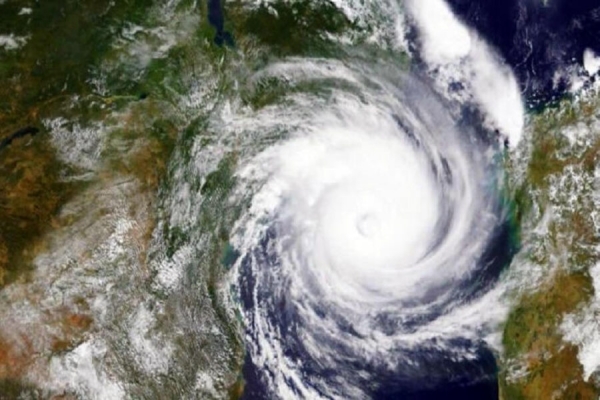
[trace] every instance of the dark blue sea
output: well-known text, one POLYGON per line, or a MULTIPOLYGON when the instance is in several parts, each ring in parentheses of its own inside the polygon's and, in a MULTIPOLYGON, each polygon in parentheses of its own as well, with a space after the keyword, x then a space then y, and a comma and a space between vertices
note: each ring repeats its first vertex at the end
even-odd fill
MULTIPOLYGON (((541 108, 567 94, 568 81, 566 76, 557 82, 554 78, 567 67, 576 63, 583 64, 583 51, 588 48, 600 53, 600 0, 551 0, 546 7, 541 0, 448 0, 453 10, 497 49, 500 54, 515 71, 527 104, 530 108, 541 108)), ((482 344, 462 343, 458 339, 456 346, 479 346, 477 359, 467 362, 448 361, 443 354, 419 353, 419 348, 411 355, 422 360, 431 368, 432 380, 422 370, 415 374, 412 380, 410 372, 400 370, 395 374, 382 372, 377 382, 372 382, 369 394, 374 400, 498 400, 497 367, 493 353, 482 344)), ((494 284, 503 268, 508 264, 515 250, 508 223, 499 233, 481 261, 481 265, 487 265, 474 280, 463 282, 460 288, 464 299, 475 298, 486 291, 494 284)), ((243 370, 243 376, 246 382, 243 400, 271 400, 272 396, 263 383, 264 366, 254 364, 247 356, 243 370)), ((217 45, 233 45, 233 38, 224 28, 224 17, 223 6, 220 0, 208 0, 209 20, 216 30, 215 41, 217 45)), ((254 306, 249 296, 253 283, 249 276, 246 296, 242 293, 242 301, 248 309, 254 306)), ((327 374, 336 372, 307 369, 306 374, 321 374, 326 380, 327 374)), ((289 348, 299 359, 306 355, 301 348, 289 348)), ((274 322, 279 317, 273 313, 274 322)), ((309 368, 310 361, 304 360, 309 368)), ((286 323, 283 317, 279 322, 286 323)))
POLYGON ((564 74, 558 82, 553 81, 557 72, 561 74, 567 66, 575 64, 582 65, 584 49, 589 48, 600 54, 600 0, 550 0, 546 6, 542 0, 447 0, 456 14, 465 22, 474 28, 490 43, 494 46, 516 73, 529 107, 538 108, 563 96, 568 88, 568 79, 564 74))
MULTIPOLYGON (((372 400, 453 400, 498 400, 497 366, 493 352, 483 343, 476 343, 459 338, 452 341, 452 348, 474 351, 478 356, 469 360, 458 360, 442 351, 424 345, 402 350, 400 359, 418 361, 419 367, 415 368, 413 364, 399 364, 396 370, 392 371, 377 366, 359 363, 353 354, 345 354, 343 347, 335 350, 347 356, 340 358, 353 361, 340 361, 335 370, 323 367, 311 359, 294 327, 297 317, 292 303, 277 301, 272 304, 262 301, 270 296, 267 287, 264 292, 259 291, 258 298, 267 313, 271 324, 279 326, 281 332, 285 332, 282 345, 287 356, 302 363, 302 374, 306 376, 318 376, 321 380, 335 382, 335 375, 344 371, 346 376, 356 370, 356 380, 372 400), (366 372, 371 378, 361 381, 358 371, 366 372)), ((469 302, 488 292, 516 252, 513 228, 508 221, 500 227, 479 262, 482 267, 477 274, 463 280, 453 291, 458 303, 469 302)), ((273 396, 264 382, 265 373, 269 373, 265 366, 256 364, 247 356, 243 369, 243 375, 246 385, 242 400, 271 400, 273 396)), ((267 268, 274 268, 279 261, 269 250, 271 241, 277 240, 276 233, 271 229, 252 256, 267 268)), ((252 275, 242 273, 241 300, 245 308, 251 310, 256 306, 252 295, 256 282, 252 275)), ((414 324, 426 323, 437 317, 445 311, 433 309, 426 321, 421 319, 414 324)), ((324 338, 323 346, 335 346, 324 338)), ((252 327, 247 334, 252 337, 252 327)), ((390 357, 398 356, 391 353, 390 357)), ((326 390, 323 395, 327 398, 326 390)))

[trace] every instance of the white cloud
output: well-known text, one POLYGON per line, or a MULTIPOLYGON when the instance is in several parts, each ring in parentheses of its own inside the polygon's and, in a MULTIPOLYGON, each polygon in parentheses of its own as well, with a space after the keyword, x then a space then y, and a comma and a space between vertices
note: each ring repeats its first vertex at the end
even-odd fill
POLYGON ((26 44, 28 39, 27 37, 20 37, 13 34, 7 35, 0 35, 0 48, 4 48, 6 50, 14 50, 18 49, 26 44))
POLYGON ((442 1, 434 0, 408 0, 409 9, 418 24, 422 36, 423 56, 428 63, 437 64, 442 64, 454 62, 458 59, 468 56, 471 50, 471 35, 468 29, 458 21, 449 8, 442 1))
POLYGON ((493 128, 497 129, 507 137, 512 145, 516 145, 520 140, 524 125, 524 109, 519 86, 512 70, 506 65, 489 45, 454 16, 446 3, 442 0, 407 0, 407 8, 420 33, 423 58, 432 71, 436 71, 439 88, 448 95, 453 96, 448 88, 451 83, 460 81, 469 93, 469 98, 480 106, 486 115, 486 122, 493 128))
POLYGON ((590 76, 594 75, 600 71, 600 57, 594 51, 590 49, 585 49, 583 57, 583 62, 584 68, 590 76))
POLYGON ((92 341, 88 341, 83 343, 72 351, 63 356, 52 357, 50 375, 51 375, 53 384, 64 390, 73 391, 83 398, 102 400, 116 400, 124 398, 124 391, 121 385, 110 378, 97 364, 97 360, 102 358, 107 350, 104 344, 92 341))
POLYGON ((561 326, 565 340, 579 347, 578 359, 583 368, 583 377, 587 381, 595 371, 600 370, 600 320, 598 320, 598 314, 600 314, 600 263, 590 270, 596 295, 591 304, 579 313, 570 314, 566 316, 561 326))

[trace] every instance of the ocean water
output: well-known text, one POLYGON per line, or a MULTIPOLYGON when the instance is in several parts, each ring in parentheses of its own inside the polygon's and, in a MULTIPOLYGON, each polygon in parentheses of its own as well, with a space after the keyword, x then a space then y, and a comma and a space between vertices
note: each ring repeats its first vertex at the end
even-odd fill
MULTIPOLYGON (((392 376, 386 377, 388 382, 372 392, 369 397, 374 400, 497 400, 499 397, 497 380, 495 376, 496 366, 493 355, 488 351, 482 350, 478 361, 474 364, 479 371, 482 364, 488 375, 477 382, 467 381, 447 384, 434 388, 424 389, 418 379, 412 382, 400 382, 392 376)), ((251 360, 247 357, 243 370, 245 382, 244 393, 240 400, 271 400, 272 396, 261 381, 261 375, 260 368, 253 364, 251 360)), ((447 368, 460 368, 464 370, 465 365, 446 365, 447 368)))
MULTIPOLYGON (((285 353, 303 366, 303 371, 306 376, 316 376, 325 381, 330 380, 333 387, 338 373, 356 370, 356 381, 361 381, 359 370, 369 376, 377 376, 376 380, 362 380, 361 385, 372 400, 436 400, 449 399, 498 400, 497 364, 494 352, 482 342, 475 343, 468 340, 458 338, 452 341, 451 346, 453 352, 464 350, 473 354, 469 360, 459 359, 453 360, 452 354, 438 349, 433 349, 418 345, 411 349, 403 349, 398 351, 408 363, 398 365, 395 370, 382 369, 377 366, 364 363, 351 362, 338 364, 335 370, 324 368, 314 362, 303 347, 302 340, 294 328, 296 321, 294 306, 283 301, 270 316, 271 323, 279 327, 283 333, 287 331, 285 353)), ((456 288, 453 295, 466 302, 475 301, 497 283, 501 273, 507 267, 516 251, 513 230, 507 222, 496 233, 494 238, 480 260, 480 269, 456 288)), ((255 362, 247 355, 242 372, 245 382, 243 400, 268 400, 272 398, 272 390, 264 379, 265 367, 255 362)), ((251 275, 244 276, 245 283, 242 300, 245 308, 250 309, 256 306, 251 291, 255 282, 251 275)), ((266 250, 269 246, 269 237, 263 241, 263 264, 277 265, 279 261, 266 250)), ((439 317, 443 309, 428 316, 431 320, 439 317)), ((416 329, 426 321, 412 321, 416 329)), ((261 296, 268 297, 270 293, 264 292, 261 296)), ((327 391, 322 394, 327 399, 327 391)), ((326 314, 327 310, 323 308, 322 313, 326 314)), ((295 395, 302 397, 299 391, 295 395)), ((293 383, 289 382, 290 387, 294 387, 293 383)), ((398 356, 390 354, 390 358, 398 356)))
MULTIPOLYGON (((293 362, 302 382, 287 380, 279 385, 284 386, 289 396, 301 398, 308 389, 325 398, 335 398, 329 393, 344 393, 346 387, 335 387, 339 384, 338 376, 356 374, 354 385, 370 398, 383 400, 392 399, 465 399, 498 400, 497 366, 494 352, 482 341, 458 337, 440 347, 434 340, 399 349, 389 357, 399 361, 392 368, 362 360, 342 347, 337 348, 340 358, 346 361, 323 365, 312 357, 297 326, 305 322, 298 315, 298 305, 280 296, 272 303, 269 289, 278 284, 276 276, 257 289, 256 277, 246 272, 252 269, 252 261, 272 271, 280 268, 278 253, 271 250, 278 246, 278 232, 270 229, 258 246, 240 260, 240 299, 243 308, 251 316, 253 310, 260 309, 265 325, 283 333, 274 340, 281 341, 282 357, 293 362), (469 353, 469 357, 454 357, 454 353, 469 353), (312 379, 317 379, 319 384, 312 385, 312 379)), ((547 28, 557 26, 556 31, 574 29, 567 21, 571 21, 583 12, 580 8, 566 7, 570 17, 559 23, 552 18, 554 11, 532 6, 523 8, 519 3, 501 7, 491 2, 469 3, 454 0, 452 4, 455 11, 498 50, 500 54, 513 69, 530 105, 543 104, 564 94, 568 88, 567 76, 557 84, 551 79, 574 61, 567 54, 584 53, 585 41, 571 47, 567 40, 555 45, 562 49, 568 48, 559 59, 540 49, 553 40, 547 34, 547 28), (539 19, 539 23, 527 23, 527 18, 539 19)), ((477 263, 475 272, 449 283, 452 300, 461 305, 476 302, 493 288, 516 251, 512 222, 505 221, 493 234, 477 263)), ((273 382, 280 378, 260 362, 260 357, 247 355, 242 372, 245 381, 244 400, 273 399, 273 382)), ((231 35, 225 31, 223 5, 217 0, 209 0, 209 21, 216 29, 215 44, 234 45, 231 35)), ((403 328, 416 330, 446 314, 451 307, 436 305, 426 313, 402 322, 403 328)), ((341 333, 359 338, 359 333, 341 317, 336 322, 341 333)), ((376 322, 383 332, 389 323, 392 334, 398 322, 382 313, 376 322)), ((482 126, 479 114, 470 115, 470 108, 466 107, 462 123, 474 126, 482 126)), ((336 341, 323 336, 321 344, 330 350, 336 351, 336 341)), ((324 305, 313 310, 323 318, 331 311, 324 305)), ((490 132, 486 129, 481 129, 479 140, 488 141, 490 132)), ((257 328, 248 317, 247 327, 250 337, 257 328)), ((256 343, 256 353, 261 354, 263 343, 256 343)), ((428 293, 434 299, 438 293, 428 293)))
POLYGON ((490 43, 495 47, 502 57, 512 68, 517 76, 523 92, 530 107, 541 106, 562 96, 568 91, 571 68, 583 64, 583 55, 585 50, 590 49, 600 53, 600 2, 596 0, 554 0, 550 1, 518 0, 495 1, 491 0, 449 0, 452 9, 464 21, 474 28, 490 43))

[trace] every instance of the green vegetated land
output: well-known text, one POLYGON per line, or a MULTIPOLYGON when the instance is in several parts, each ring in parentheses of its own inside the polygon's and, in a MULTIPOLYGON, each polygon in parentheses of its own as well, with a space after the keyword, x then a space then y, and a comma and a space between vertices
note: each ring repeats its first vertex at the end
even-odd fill
POLYGON ((58 158, 56 150, 51 144, 42 120, 59 115, 73 116, 80 120, 101 119, 106 112, 84 100, 75 107, 70 106, 74 94, 84 99, 94 94, 90 82, 92 68, 97 67, 110 48, 115 31, 127 20, 140 19, 149 5, 149 1, 114 2, 103 0, 84 2, 73 0, 36 2, 24 0, 0 2, 1 34, 26 38, 25 44, 19 49, 0 49, 0 126, 0 140, 7 138, 25 127, 34 127, 39 133, 18 138, 0 149, 0 207, 2 222, 0 226, 0 287, 17 279, 29 269, 32 257, 37 252, 36 243, 43 233, 57 225, 56 213, 81 187, 81 182, 74 182, 64 178, 81 172, 67 165, 58 158), (29 8, 30 12, 19 15, 22 8, 29 8))
MULTIPOLYGON (((183 68, 193 72, 193 42, 173 47, 166 58, 152 61, 140 78, 133 79, 116 73, 106 79, 113 95, 104 98, 89 83, 95 69, 104 61, 116 56, 112 46, 115 33, 127 22, 142 24, 151 5, 151 0, 120 1, 96 0, 86 2, 48 0, 41 2, 9 1, 0 4, 1 33, 27 37, 26 45, 16 50, 0 49, 0 141, 25 127, 36 127, 40 133, 19 137, 0 151, 0 287, 26 278, 34 256, 44 249, 43 234, 68 222, 59 217, 60 208, 86 187, 90 182, 65 178, 86 172, 65 163, 50 142, 49 134, 42 121, 59 115, 75 118, 79 121, 105 121, 111 112, 135 105, 117 130, 110 134, 124 144, 127 151, 102 154, 107 162, 104 172, 97 173, 93 179, 101 181, 108 171, 134 176, 148 192, 157 191, 167 172, 169 159, 182 128, 176 119, 165 114, 164 102, 170 98, 164 82, 177 89, 176 75, 183 68), (18 15, 22 7, 31 7, 32 14, 18 15), (76 105, 72 103, 74 94, 80 98, 76 105)), ((519 219, 534 223, 550 208, 555 210, 546 235, 537 241, 530 255, 532 262, 548 269, 550 276, 533 292, 524 294, 511 313, 502 336, 506 353, 501 361, 501 389, 504 400, 533 399, 596 399, 599 392, 594 382, 583 382, 577 347, 564 342, 559 328, 563 315, 575 311, 594 295, 588 268, 597 261, 593 250, 599 241, 591 217, 591 188, 563 181, 561 189, 573 191, 580 199, 571 207, 551 193, 553 185, 562 177, 575 174, 591 181, 596 166, 600 140, 592 135, 589 143, 576 152, 561 132, 580 123, 590 125, 598 116, 598 100, 592 100, 574 106, 566 101, 533 117, 532 154, 527 166, 526 177, 515 192, 519 219), (514 374, 515 366, 520 366, 525 373, 514 374)), ((336 46, 325 36, 359 29, 329 2, 297 1, 290 6, 275 2, 273 11, 262 6, 249 13, 240 2, 227 3, 225 27, 240 41, 252 41, 260 51, 250 61, 257 68, 269 62, 269 58, 296 55, 336 55, 336 46)), ((0 393, 17 393, 35 390, 18 382, 35 353, 13 351, 0 337, 0 393)), ((235 167, 235 154, 231 154, 207 179, 202 191, 216 201, 206 206, 214 208, 232 186, 231 169, 235 167)), ((68 314, 63 321, 65 335, 55 342, 57 352, 71 347, 75 338, 94 324, 85 314, 68 314)), ((228 228, 232 221, 216 222, 209 218, 210 208, 205 217, 216 229, 210 261, 217 269, 228 256, 228 228)), ((258 108, 273 102, 287 90, 319 90, 315 88, 290 88, 280 82, 265 82, 261 90, 250 93, 245 101, 258 108)), ((203 19, 195 35, 197 41, 209 40, 215 32, 203 19)), ((238 398, 244 388, 241 381, 230 387, 231 398, 238 398)), ((212 45, 215 60, 229 51, 212 45)), ((220 310, 223 325, 227 327, 226 312, 220 310)), ((242 357, 238 359, 231 367, 240 369, 242 357)), ((147 241, 155 225, 149 224, 147 231, 147 241)), ((215 297, 216 282, 208 282, 215 297)), ((212 278, 217 280, 222 272, 214 271, 212 278)), ((202 1, 198 13, 206 12, 202 1)), ((233 341, 237 333, 230 332, 233 341)))
MULTIPOLYGON (((25 0, 10 0, 0 3, 0 34, 26 38, 24 44, 18 49, 0 48, 0 159, 0 290, 12 283, 26 283, 36 255, 44 251, 47 245, 46 234, 72 223, 72 216, 64 218, 59 214, 62 207, 93 184, 101 184, 118 175, 130 176, 137 180, 142 191, 156 192, 163 178, 178 128, 164 113, 163 99, 155 99, 161 80, 148 73, 134 79, 126 74, 117 73, 102 79, 111 96, 104 96, 92 82, 103 62, 117 56, 113 43, 118 32, 127 24, 144 23, 152 2, 148 0, 122 1, 96 0, 83 2, 74 0, 37 2, 25 0), (53 141, 45 121, 59 117, 66 121, 67 141, 86 143, 87 137, 79 137, 75 126, 118 125, 105 138, 109 144, 96 171, 66 162, 53 141), (14 135, 25 127, 30 134, 14 135), (29 8, 31 12, 21 13, 22 8, 29 8), (113 141, 119 146, 110 146, 113 141)), ((43 395, 33 386, 20 380, 40 354, 60 353, 76 346, 94 326, 84 298, 80 304, 67 307, 55 317, 55 338, 44 348, 39 348, 41 340, 23 336, 17 342, 0 334, 0 398, 16 398, 18 393, 38 398, 43 395)), ((155 221, 147 221, 143 241, 149 241, 155 221)))
POLYGON ((503 340, 505 354, 501 360, 500 386, 502 398, 506 400, 563 399, 596 399, 600 393, 596 382, 583 380, 583 369, 578 360, 578 347, 564 341, 560 326, 565 315, 576 312, 595 295, 588 269, 598 261, 596 251, 599 237, 591 215, 594 210, 594 175, 600 148, 600 137, 595 130, 599 125, 593 123, 600 118, 599 99, 594 98, 578 102, 566 99, 556 106, 547 109, 532 117, 531 156, 527 164, 525 176, 516 192, 516 201, 523 229, 533 230, 546 218, 546 229, 541 233, 523 232, 525 260, 545 271, 540 285, 523 293, 511 313, 504 329, 503 340), (574 132, 582 132, 582 139, 575 141, 567 137, 574 132))

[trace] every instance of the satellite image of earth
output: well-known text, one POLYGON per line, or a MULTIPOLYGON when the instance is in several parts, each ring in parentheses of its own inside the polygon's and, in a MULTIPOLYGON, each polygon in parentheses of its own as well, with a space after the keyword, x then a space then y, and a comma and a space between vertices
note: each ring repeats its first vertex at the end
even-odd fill
POLYGON ((427 400, 583 400, 600 398, 600 0, 0 0, 0 400, 52 399, 427 400))

